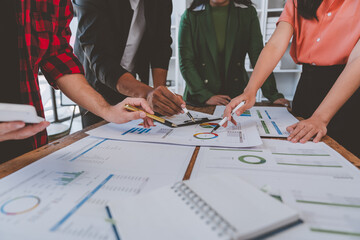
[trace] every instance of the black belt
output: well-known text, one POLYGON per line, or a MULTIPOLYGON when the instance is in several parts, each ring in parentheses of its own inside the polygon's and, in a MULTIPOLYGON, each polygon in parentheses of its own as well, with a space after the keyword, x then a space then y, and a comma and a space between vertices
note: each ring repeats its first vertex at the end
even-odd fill
POLYGON ((345 64, 339 65, 321 66, 314 65, 308 64, 302 64, 303 66, 303 71, 309 72, 316 71, 342 71, 345 67, 346 66, 345 64))

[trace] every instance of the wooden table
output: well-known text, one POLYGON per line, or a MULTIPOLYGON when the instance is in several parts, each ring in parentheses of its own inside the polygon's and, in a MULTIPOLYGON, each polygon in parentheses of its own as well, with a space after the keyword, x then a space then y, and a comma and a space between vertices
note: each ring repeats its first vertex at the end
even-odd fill
MULTIPOLYGON (((25 154, 0 165, 0 179, 50 154, 75 142, 87 136, 88 136, 85 132, 89 130, 101 126, 107 123, 104 121, 65 137, 25 154)), ((324 142, 338 152, 349 161, 357 167, 360 168, 360 159, 355 156, 343 147, 330 137, 327 136, 323 138, 323 142, 324 142)), ((187 170, 184 176, 184 180, 189 179, 199 151, 200 147, 196 147, 189 165, 187 170)), ((206 107, 198 108, 189 106, 188 108, 194 110, 203 112, 211 114, 214 112, 215 107, 206 107)), ((259 105, 264 105, 262 104, 256 104, 259 105)))

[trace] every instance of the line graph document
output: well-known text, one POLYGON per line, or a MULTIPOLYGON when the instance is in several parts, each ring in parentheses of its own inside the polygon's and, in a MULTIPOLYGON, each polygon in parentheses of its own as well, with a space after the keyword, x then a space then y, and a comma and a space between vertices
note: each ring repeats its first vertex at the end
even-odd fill
POLYGON ((196 146, 208 146, 231 147, 244 147, 257 146, 263 144, 256 128, 256 123, 250 119, 239 122, 237 126, 232 125, 226 128, 221 128, 212 134, 211 131, 216 125, 218 121, 211 122, 177 128, 171 128, 155 122, 156 126, 147 129, 142 126, 142 120, 137 120, 122 124, 116 124, 110 123, 89 131, 87 133, 92 136, 97 137, 131 141, 146 142, 161 143, 196 146))
MULTIPOLYGON (((243 113, 242 115, 234 117, 236 121, 243 121, 247 119, 251 119, 255 121, 257 125, 257 128, 259 132, 261 137, 283 137, 285 138, 289 136, 289 134, 286 129, 289 126, 299 121, 290 113, 288 111, 286 107, 269 107, 255 106, 248 110, 243 113)), ((222 117, 226 106, 216 106, 215 110, 214 115, 222 117)))
POLYGON ((192 179, 203 175, 227 172, 239 175, 260 188, 264 187, 270 189, 273 194, 279 195, 282 188, 296 184, 297 185, 307 187, 312 187, 312 182, 320 182, 326 179, 325 184, 341 182, 348 184, 360 183, 360 171, 335 151, 323 143, 315 143, 309 142, 305 144, 295 143, 281 140, 263 139, 264 144, 260 147, 243 149, 237 149, 206 147, 201 148, 200 150, 191 175, 192 179))
POLYGON ((28 239, 115 239, 111 224, 106 221, 107 217, 105 206, 109 201, 129 197, 180 181, 183 177, 187 168, 195 147, 142 143, 135 143, 87 137, 40 160, 0 180, 0 240, 28 239))

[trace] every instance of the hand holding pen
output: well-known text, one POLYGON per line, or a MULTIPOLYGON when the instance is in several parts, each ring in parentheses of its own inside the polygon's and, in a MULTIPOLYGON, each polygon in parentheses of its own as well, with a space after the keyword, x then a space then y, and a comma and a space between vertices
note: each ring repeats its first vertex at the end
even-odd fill
MULTIPOLYGON (((195 122, 195 120, 191 114, 186 107, 182 105, 182 107, 181 105, 183 112, 184 110, 185 115, 186 113, 187 115, 191 120, 193 122, 195 122)), ((170 91, 176 96, 178 95, 176 94, 171 90, 169 88, 169 92, 170 91)))
POLYGON ((159 86, 151 91, 147 94, 146 98, 151 108, 156 112, 162 115, 167 116, 172 116, 177 114, 184 113, 184 112, 182 108, 186 107, 186 103, 184 101, 179 95, 175 95, 164 86, 159 86))
MULTIPOLYGON (((224 117, 219 123, 211 132, 212 133, 218 129, 226 123, 227 123, 228 119, 229 119, 229 117, 224 117)), ((245 105, 245 101, 244 101, 239 104, 232 110, 230 118, 234 114, 244 105, 245 105)), ((236 121, 234 124, 236 125, 236 121)))

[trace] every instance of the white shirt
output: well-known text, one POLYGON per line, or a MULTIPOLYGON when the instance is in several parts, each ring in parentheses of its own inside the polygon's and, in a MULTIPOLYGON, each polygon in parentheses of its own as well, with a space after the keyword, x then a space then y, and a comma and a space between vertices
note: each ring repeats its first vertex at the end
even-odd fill
POLYGON ((127 41, 123 56, 120 65, 129 72, 133 72, 135 65, 135 57, 139 46, 145 31, 146 23, 145 24, 144 5, 144 0, 129 0, 132 8, 134 12, 127 41))

